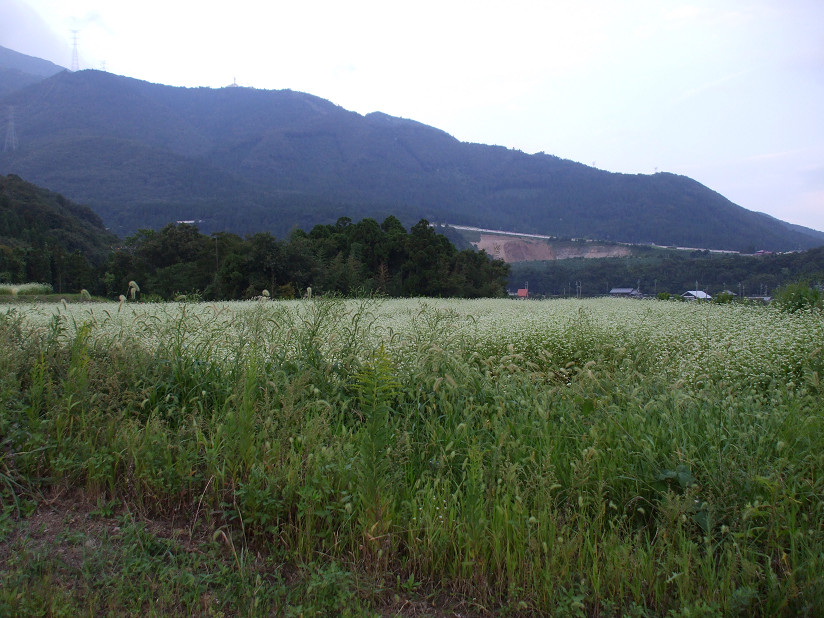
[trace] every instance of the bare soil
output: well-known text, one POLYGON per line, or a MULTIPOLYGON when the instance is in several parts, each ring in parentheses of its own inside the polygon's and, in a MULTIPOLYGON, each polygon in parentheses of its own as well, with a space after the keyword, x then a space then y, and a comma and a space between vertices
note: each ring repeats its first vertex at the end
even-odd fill
MULTIPOLYGON (((71 579, 81 573, 91 552, 118 554, 123 551, 121 532, 122 516, 127 513, 142 523, 153 536, 174 541, 183 551, 203 553, 213 535, 202 523, 191 530, 179 527, 180 522, 148 517, 129 512, 121 506, 115 509, 117 513, 101 514, 98 504, 81 490, 56 489, 43 496, 31 514, 16 519, 16 524, 9 534, 0 539, 0 573, 13 552, 24 546, 33 553, 48 555, 58 560, 62 567, 63 585, 74 589, 75 583, 71 579)), ((386 578, 374 598, 376 605, 375 610, 379 615, 396 617, 473 618, 491 615, 492 611, 471 599, 449 590, 438 590, 430 584, 413 593, 400 589, 393 590, 390 578, 386 578)), ((288 565, 281 565, 287 573, 286 582, 293 581, 298 571, 288 565)), ((232 561, 229 549, 217 558, 232 561)))
POLYGON ((543 261, 576 258, 628 257, 631 253, 630 248, 622 245, 612 245, 593 243, 588 242, 584 243, 556 242, 537 239, 521 238, 505 235, 481 234, 480 242, 473 243, 479 250, 483 249, 494 258, 502 259, 508 263, 531 261, 543 261))

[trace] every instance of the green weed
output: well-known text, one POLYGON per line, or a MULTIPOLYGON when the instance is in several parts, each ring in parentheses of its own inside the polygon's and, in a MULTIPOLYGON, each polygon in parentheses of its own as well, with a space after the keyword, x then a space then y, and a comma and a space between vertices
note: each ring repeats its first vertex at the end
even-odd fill
POLYGON ((598 301, 538 303, 313 299, 218 305, 190 303, 39 308, 0 314, 0 463, 2 604, 9 613, 125 613, 282 615, 369 614, 423 600, 501 614, 605 615, 812 614, 824 595, 824 424, 818 384, 824 328, 819 316, 735 305, 598 301), (76 561, 62 562, 19 533, 51 496, 78 493, 93 505, 90 522, 118 521, 118 533, 65 537, 66 551, 84 552, 76 561), (158 522, 176 534, 160 535, 145 522, 158 522))

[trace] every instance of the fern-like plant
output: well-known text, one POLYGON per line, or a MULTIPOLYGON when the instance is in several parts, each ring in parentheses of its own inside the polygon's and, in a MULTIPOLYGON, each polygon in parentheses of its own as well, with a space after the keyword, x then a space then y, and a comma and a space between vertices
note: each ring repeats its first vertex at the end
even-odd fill
POLYGON ((362 523, 368 547, 373 548, 379 556, 383 547, 387 546, 390 521, 391 498, 388 490, 390 469, 391 429, 392 406, 400 390, 400 385, 396 378, 393 364, 382 344, 357 374, 356 390, 359 408, 363 418, 363 424, 359 433, 359 448, 360 456, 357 469, 359 478, 359 494, 362 510, 362 523))

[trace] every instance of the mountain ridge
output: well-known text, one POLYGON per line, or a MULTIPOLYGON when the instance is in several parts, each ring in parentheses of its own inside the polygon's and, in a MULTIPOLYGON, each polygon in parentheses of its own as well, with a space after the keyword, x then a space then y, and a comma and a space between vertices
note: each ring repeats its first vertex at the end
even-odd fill
POLYGON ((0 46, 0 65, 4 68, 11 69, 37 76, 47 77, 62 71, 66 71, 66 68, 46 60, 25 54, 0 46))
POLYGON ((44 78, 55 74, 66 69, 48 61, 14 51, 4 47, 0 46, 0 97, 14 91, 36 83, 44 78))
POLYGON ((503 147, 461 142, 440 129, 375 111, 363 116, 313 95, 286 90, 175 88, 96 71, 62 72, 4 96, 0 104, 14 105, 19 118, 19 150, 0 154, 0 173, 15 173, 92 207, 120 235, 177 220, 199 220, 204 230, 248 233, 265 229, 284 235, 292 228, 332 222, 341 215, 357 219, 395 214, 406 224, 424 218, 457 224, 568 237, 739 250, 759 249, 784 250, 824 245, 824 237, 742 208, 692 179, 668 173, 649 175, 614 174, 542 153, 532 155, 503 147))

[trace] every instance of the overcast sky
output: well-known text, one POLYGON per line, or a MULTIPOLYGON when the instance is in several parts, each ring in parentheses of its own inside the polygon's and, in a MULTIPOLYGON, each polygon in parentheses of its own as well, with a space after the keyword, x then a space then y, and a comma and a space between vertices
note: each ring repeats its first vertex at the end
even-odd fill
POLYGON ((790 222, 824 230, 824 0, 418 0, 414 2, 385 0, 236 0, 218 5, 184 0, 125 2, 106 0, 0 0, 0 45, 70 67, 72 30, 77 30, 80 68, 103 68, 114 73, 170 85, 219 87, 231 84, 269 89, 287 88, 310 93, 362 114, 379 111, 436 126, 463 141, 502 145, 532 153, 541 151, 611 171, 646 174, 659 170, 688 175, 748 209, 765 212, 790 222))

